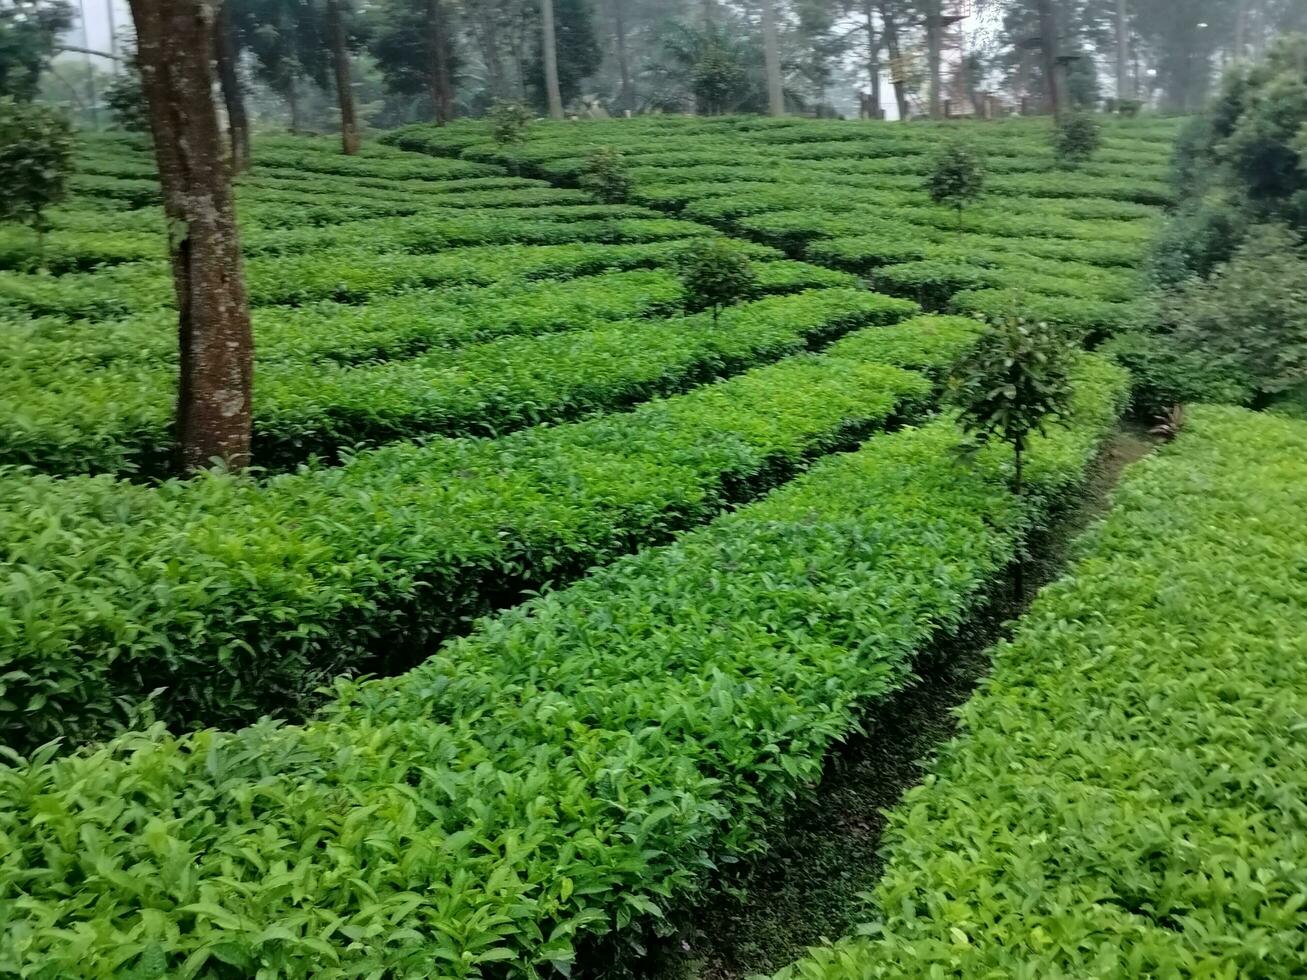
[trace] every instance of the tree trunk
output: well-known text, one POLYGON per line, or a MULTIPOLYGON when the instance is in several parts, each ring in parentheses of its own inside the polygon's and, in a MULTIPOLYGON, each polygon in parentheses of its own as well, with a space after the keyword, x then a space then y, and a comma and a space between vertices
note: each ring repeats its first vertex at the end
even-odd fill
POLYGON ((619 99, 622 110, 630 110, 635 108, 635 99, 630 69, 629 56, 627 48, 625 0, 612 0, 615 48, 620 77, 620 90, 619 99))
POLYGON ((1056 116, 1060 116, 1063 101, 1058 82, 1058 61, 1059 51, 1057 23, 1052 0, 1038 0, 1038 6, 1041 41, 1042 62, 1047 110, 1056 116))
POLYGON ((224 0, 216 9, 217 21, 214 32, 214 50, 221 88, 227 115, 233 172, 239 173, 248 170, 250 163, 250 147, 249 124, 237 70, 237 51, 233 41, 234 32, 231 21, 229 0, 224 0))
POLYGON ((716 0, 702 0, 702 16, 704 26, 710 28, 715 26, 716 22, 716 0))
POLYGON ((893 66, 892 81, 899 118, 902 122, 908 120, 908 103, 906 89, 906 81, 902 76, 902 58, 898 35, 897 23, 885 0, 881 0, 879 7, 882 19, 885 43, 893 66))
POLYGON ((426 5, 430 64, 428 74, 428 85, 434 119, 438 125, 444 125, 453 118, 453 93, 449 62, 448 35, 444 9, 439 0, 427 0, 426 5))
POLYGON ((345 30, 340 8, 340 0, 327 0, 326 11, 340 115, 342 150, 345 155, 355 155, 359 149, 359 138, 351 80, 350 64, 345 30))
POLYGON ((300 128, 297 84, 296 76, 292 70, 287 77, 287 87, 286 96, 289 113, 289 131, 293 134, 299 133, 300 128))
POLYGON ((942 81, 942 21, 940 0, 930 0, 926 6, 927 13, 926 17, 929 97, 929 114, 932 119, 943 118, 942 81))
POLYGON ((865 14, 867 38, 869 89, 871 108, 871 119, 881 119, 881 72, 880 57, 881 39, 877 32, 874 19, 874 8, 872 0, 865 0, 865 14))
POLYGON ((563 119, 563 109, 557 65, 557 47, 553 0, 541 0, 542 24, 542 36, 541 40, 548 110, 550 117, 556 120, 563 119))
POLYGON ((1118 104, 1121 100, 1134 99, 1134 94, 1130 82, 1129 59, 1129 27, 1127 5, 1129 0, 1116 0, 1115 28, 1117 91, 1118 104))
POLYGON ((783 116, 785 111, 774 0, 762 0, 761 6, 762 26, 764 41, 764 56, 768 95, 768 109, 771 116, 778 117, 783 116))
POLYGON ((206 466, 216 457, 237 468, 249 464, 251 440, 252 336, 230 180, 212 89, 212 8, 203 0, 130 0, 138 41, 138 61, 147 102, 168 224, 171 265, 179 310, 180 374, 177 422, 181 466, 188 472, 206 466))
MULTIPOLYGON (((1018 441, 1014 445, 1015 469, 1013 485, 1013 491, 1018 503, 1022 502, 1025 490, 1024 485, 1024 460, 1022 443, 1018 441)), ((1025 592, 1025 571, 1024 564, 1025 560, 1024 545, 1017 552, 1014 574, 1014 589, 1016 601, 1020 603, 1024 600, 1025 592)))
POLYGON ((1239 0, 1236 16, 1236 20, 1234 40, 1234 54, 1237 59, 1242 59, 1246 55, 1249 20, 1249 0, 1239 0))

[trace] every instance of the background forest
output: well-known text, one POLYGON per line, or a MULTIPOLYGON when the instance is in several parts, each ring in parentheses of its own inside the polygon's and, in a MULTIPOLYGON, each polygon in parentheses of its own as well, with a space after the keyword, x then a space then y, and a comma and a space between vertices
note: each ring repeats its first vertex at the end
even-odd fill
MULTIPOLYGON (((1222 68, 1242 56, 1259 56, 1275 33, 1307 28, 1307 5, 1288 0, 741 0, 551 0, 561 101, 566 113, 584 116, 659 111, 713 113, 768 111, 768 25, 772 27, 779 98, 772 111, 819 116, 882 115, 886 118, 1040 111, 1048 106, 1047 75, 1065 72, 1065 99, 1074 106, 1192 112, 1205 103, 1222 68)), ((498 100, 516 101, 546 113, 540 0, 225 0, 218 61, 228 67, 228 93, 259 126, 326 133, 340 126, 331 49, 338 43, 351 63, 350 85, 361 125, 374 128, 484 114, 498 100)), ((0 91, 66 105, 84 126, 108 125, 114 105, 130 104, 130 18, 114 0, 3 0, 0 4, 0 91)))

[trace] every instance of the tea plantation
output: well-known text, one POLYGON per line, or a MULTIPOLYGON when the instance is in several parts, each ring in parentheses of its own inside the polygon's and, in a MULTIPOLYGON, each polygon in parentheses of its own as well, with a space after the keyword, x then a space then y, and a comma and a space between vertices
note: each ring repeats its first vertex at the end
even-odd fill
MULTIPOLYGON (((923 175, 957 126, 654 116, 598 123, 532 123, 521 146, 495 144, 485 123, 406 127, 346 158, 326 139, 263 136, 236 192, 256 346, 253 470, 174 477, 177 335, 158 186, 151 156, 126 138, 84 138, 72 194, 39 247, 25 228, 0 230, 0 977, 527 977, 637 975, 641 952, 717 893, 729 867, 763 860, 797 802, 810 798, 832 753, 917 679, 913 665, 1010 590, 1010 568, 1076 499, 1128 410, 1132 377, 1096 348, 1138 317, 1144 257, 1173 200, 1167 169, 1178 123, 1157 118, 1108 122, 1102 151, 1074 172, 1054 163, 1045 120, 968 126, 988 170, 984 196, 960 210, 929 202, 923 175), (1056 323, 1075 338, 1066 416, 1031 439, 1018 496, 1007 446, 973 446, 945 401, 950 370, 981 338, 986 316, 1056 323), (754 288, 718 313, 693 306, 683 265, 716 240, 731 240, 753 268, 754 288), (599 203, 586 177, 600 148, 615 149, 631 182, 623 202, 599 203)), ((893 815, 889 868, 864 912, 870 934, 818 948, 783 976, 1292 976, 1306 960, 1307 590, 1307 422, 1240 409, 1198 407, 1175 440, 1129 470, 1108 517, 994 653, 994 674, 963 712, 963 729, 893 815)))

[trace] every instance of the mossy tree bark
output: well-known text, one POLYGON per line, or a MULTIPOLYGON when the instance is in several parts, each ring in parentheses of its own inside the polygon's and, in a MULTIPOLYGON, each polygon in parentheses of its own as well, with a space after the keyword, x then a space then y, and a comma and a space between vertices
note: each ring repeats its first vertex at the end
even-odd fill
POLYGON ((169 232, 171 265, 179 312, 180 379, 177 418, 180 464, 184 472, 203 468, 216 458, 237 469, 250 463, 253 344, 229 169, 213 94, 213 6, 204 0, 130 0, 138 38, 138 60, 147 101, 169 232))

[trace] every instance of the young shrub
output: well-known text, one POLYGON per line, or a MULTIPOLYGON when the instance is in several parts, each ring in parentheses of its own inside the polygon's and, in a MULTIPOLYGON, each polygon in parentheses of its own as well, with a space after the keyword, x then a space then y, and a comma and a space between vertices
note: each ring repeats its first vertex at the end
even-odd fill
POLYGON ((600 203, 611 204, 621 204, 628 200, 633 186, 633 182, 621 152, 612 147, 604 147, 597 150, 590 155, 580 181, 582 188, 593 194, 600 203))
POLYGON ((961 228, 963 208, 981 197, 984 189, 985 176, 983 162, 974 150, 961 142, 955 141, 946 145, 933 160, 926 184, 926 189, 933 203, 954 207, 957 211, 958 227, 961 228))
POLYGON ((759 280, 747 255, 737 244, 724 238, 715 238, 696 243, 683 256, 681 272, 687 311, 712 310, 715 325, 722 308, 756 295, 759 288, 759 280))
MULTIPOLYGON (((494 104, 489 113, 491 136, 498 147, 507 154, 516 150, 527 142, 527 129, 533 117, 531 111, 521 103, 501 100, 494 104)), ((520 172, 520 163, 514 156, 513 167, 514 172, 520 172)))
POLYGON ((48 226, 44 210, 66 198, 72 166, 73 132, 67 117, 60 111, 38 103, 20 103, 8 98, 0 98, 0 185, 5 191, 0 197, 0 221, 14 221, 29 225, 37 235, 39 252, 48 226))
POLYGON ((533 117, 529 109, 520 103, 511 101, 499 101, 494 104, 489 113, 491 133, 494 142, 502 148, 508 149, 524 144, 527 139, 526 131, 533 117))
POLYGON ((1064 167, 1075 167, 1090 160, 1102 145, 1101 125, 1088 113, 1080 112, 1069 114, 1058 123, 1054 132, 1053 143, 1054 154, 1059 164, 1064 167))
POLYGON ((975 344, 955 365, 948 382, 949 401, 959 409, 959 424, 974 441, 984 444, 997 439, 1012 446, 1014 457, 1013 492, 1019 496, 1023 493, 1023 461, 1030 439, 1036 433, 1043 434, 1049 421, 1061 421, 1066 415, 1071 394, 1069 377, 1072 348, 1063 335, 1045 323, 1028 320, 1018 315, 1008 315, 992 323, 975 344))

